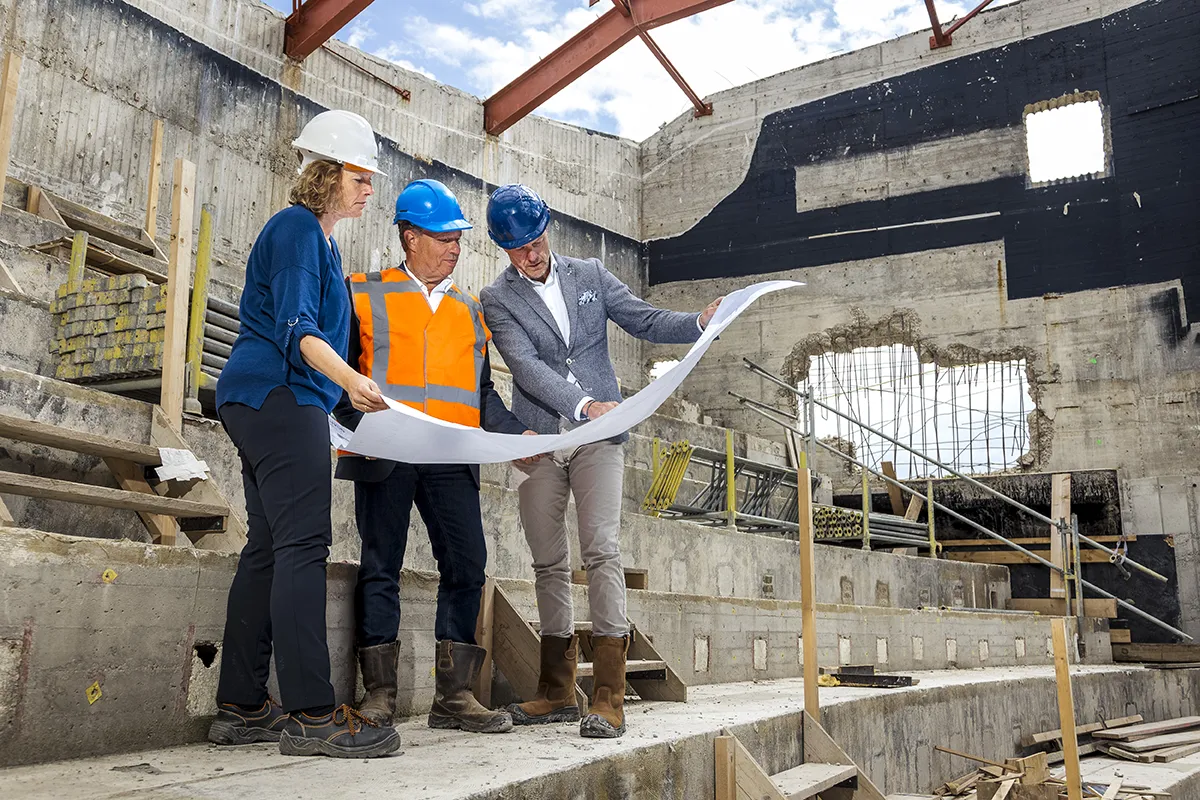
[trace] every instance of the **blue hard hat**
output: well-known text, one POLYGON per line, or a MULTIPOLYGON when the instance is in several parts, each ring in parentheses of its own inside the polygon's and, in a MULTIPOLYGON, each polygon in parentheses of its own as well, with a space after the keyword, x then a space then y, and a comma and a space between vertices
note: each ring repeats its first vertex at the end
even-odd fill
POLYGON ((491 196, 487 208, 487 224, 490 238, 502 248, 509 250, 522 247, 541 236, 547 228, 551 216, 549 207, 534 190, 521 184, 510 184, 499 187, 491 196))
POLYGON ((393 225, 405 220, 422 229, 433 232, 444 232, 471 229, 471 224, 466 221, 455 195, 441 182, 429 179, 421 179, 409 183, 399 195, 396 201, 393 225))

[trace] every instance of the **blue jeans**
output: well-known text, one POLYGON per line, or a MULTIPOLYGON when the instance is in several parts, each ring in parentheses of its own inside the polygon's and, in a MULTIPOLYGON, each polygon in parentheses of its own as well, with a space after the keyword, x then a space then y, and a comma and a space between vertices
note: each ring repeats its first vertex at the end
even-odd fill
POLYGON ((397 640, 400 615, 399 582, 407 542, 411 508, 415 501, 428 532, 440 575, 436 611, 435 634, 437 639, 474 644, 487 556, 480 509, 479 490, 467 465, 411 465, 398 462, 389 477, 379 482, 355 481, 356 519, 362 546, 355 596, 358 647, 371 647, 397 640))

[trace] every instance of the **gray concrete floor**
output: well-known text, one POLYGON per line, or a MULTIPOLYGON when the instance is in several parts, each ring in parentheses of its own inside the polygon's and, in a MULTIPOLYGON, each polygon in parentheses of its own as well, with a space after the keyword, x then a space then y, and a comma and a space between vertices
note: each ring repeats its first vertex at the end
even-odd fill
MULTIPOLYGON (((223 749, 201 744, 0 770, 0 798, 205 798, 234 800, 254 796, 322 800, 367 796, 411 800, 453 800, 513 787, 513 797, 524 796, 519 787, 525 781, 670 742, 796 711, 804 705, 801 679, 693 687, 689 703, 633 702, 628 706, 630 731, 624 738, 610 741, 582 740, 573 725, 521 728, 510 734, 485 736, 431 730, 418 718, 399 725, 405 743, 401 752, 393 756, 369 761, 283 757, 272 744, 223 749)), ((1084 760, 1088 779, 1105 782, 1118 769, 1127 780, 1156 788, 1169 787, 1200 772, 1200 754, 1169 764, 1143 765, 1099 759, 1084 760)), ((1052 675, 1052 667, 918 673, 920 686, 891 692, 917 691, 1052 675)), ((879 694, 881 690, 839 688, 821 689, 822 706, 846 703, 879 694)), ((1113 672, 1119 667, 1077 667, 1073 674, 1113 672)))

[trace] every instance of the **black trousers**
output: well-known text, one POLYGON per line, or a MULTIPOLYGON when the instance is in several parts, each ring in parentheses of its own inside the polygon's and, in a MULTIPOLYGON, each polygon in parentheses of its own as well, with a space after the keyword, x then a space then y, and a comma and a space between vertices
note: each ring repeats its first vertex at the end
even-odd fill
POLYGON ((223 422, 241 457, 248 530, 229 595, 217 700, 255 707, 266 699, 270 660, 273 648, 283 709, 290 711, 333 705, 334 701, 326 636, 326 565, 332 538, 331 513, 330 442, 327 415, 320 407, 298 405, 291 390, 283 386, 272 391, 259 411, 243 404, 224 404, 219 411, 223 422))
POLYGON ((467 465, 414 465, 399 463, 385 480, 378 482, 355 481, 356 516, 362 547, 355 596, 358 646, 369 647, 397 640, 400 616, 399 577, 403 565, 412 505, 414 501, 428 530, 432 549, 440 571, 435 627, 436 639, 475 644, 475 630, 484 582, 487 552, 480 511, 479 490, 467 465))

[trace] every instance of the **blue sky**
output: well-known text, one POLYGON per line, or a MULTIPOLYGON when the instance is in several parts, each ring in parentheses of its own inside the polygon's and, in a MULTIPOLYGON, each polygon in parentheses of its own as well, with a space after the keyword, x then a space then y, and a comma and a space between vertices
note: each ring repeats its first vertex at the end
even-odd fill
MULTIPOLYGON (((376 0, 335 38, 482 98, 492 94, 612 6, 610 0, 603 0, 590 10, 586 0, 376 0)), ((701 97, 818 60, 930 26, 921 0, 737 0, 653 31, 652 35, 701 97)), ((538 109, 539 114, 641 141, 691 105, 642 43, 636 39, 538 109)), ((943 25, 974 5, 974 0, 936 0, 943 25)), ((268 4, 286 14, 291 12, 291 0, 268 0, 268 4)))

